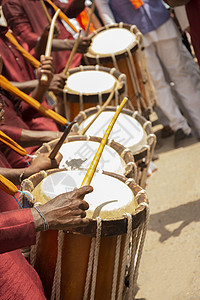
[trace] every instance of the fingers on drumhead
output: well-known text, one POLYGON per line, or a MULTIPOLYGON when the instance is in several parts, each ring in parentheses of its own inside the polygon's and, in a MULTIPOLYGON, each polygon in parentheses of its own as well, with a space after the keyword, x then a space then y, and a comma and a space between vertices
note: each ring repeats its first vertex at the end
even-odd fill
POLYGON ((93 187, 88 185, 89 186, 84 186, 78 189, 77 192, 79 193, 79 197, 85 196, 84 195, 92 192, 93 191, 93 187))

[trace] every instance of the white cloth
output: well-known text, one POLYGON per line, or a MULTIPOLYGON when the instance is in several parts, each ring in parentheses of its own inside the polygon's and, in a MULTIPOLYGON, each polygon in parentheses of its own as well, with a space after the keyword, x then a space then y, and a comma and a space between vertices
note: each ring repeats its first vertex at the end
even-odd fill
POLYGON ((186 8, 185 10, 185 5, 181 6, 179 6, 174 8, 174 10, 176 17, 177 18, 182 31, 185 31, 189 26, 189 22, 187 17, 186 8))
MULTIPOLYGON (((145 45, 150 44, 146 48, 146 54, 149 71, 157 93, 158 101, 160 107, 168 118, 169 119, 171 128, 175 131, 181 127, 187 135, 191 130, 185 118, 181 113, 179 107, 173 97, 170 85, 166 82, 162 64, 168 72, 170 79, 174 82, 176 91, 178 93, 181 103, 186 111, 188 116, 192 122, 194 127, 195 132, 199 138, 200 136, 200 86, 195 86, 195 80, 191 80, 191 75, 185 65, 185 60, 186 56, 183 55, 181 47, 185 47, 182 43, 177 31, 176 37, 167 39, 163 39, 163 35, 159 41, 159 34, 161 30, 158 31, 152 35, 152 32, 145 35, 145 45), (151 41, 154 34, 155 42, 151 41), (147 41, 149 35, 150 33, 150 39, 147 41), (155 39, 155 34, 157 35, 155 39)), ((172 20, 170 20, 170 26, 176 28, 172 20)), ((160 27, 162 27, 169 24, 169 20, 160 27)), ((193 61, 192 57, 187 57, 187 59, 193 61)), ((199 81, 200 77, 197 74, 198 79, 199 81)))

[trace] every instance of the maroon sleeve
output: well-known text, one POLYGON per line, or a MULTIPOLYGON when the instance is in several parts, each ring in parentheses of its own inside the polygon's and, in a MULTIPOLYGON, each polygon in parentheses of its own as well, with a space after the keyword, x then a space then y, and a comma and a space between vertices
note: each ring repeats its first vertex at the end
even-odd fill
POLYGON ((36 232, 33 217, 30 209, 22 209, 20 210, 5 212, 0 214, 0 253, 11 251, 18 249, 35 244, 36 240, 36 232))
MULTIPOLYGON (((31 51, 31 49, 35 47, 38 38, 38 34, 33 30, 29 17, 23 7, 23 3, 21 3, 21 1, 16 0, 8 1, 10 0, 6 0, 2 1, 2 6, 3 12, 9 27, 15 32, 16 36, 18 36, 23 40, 25 40, 29 47, 29 51, 31 51)), ((32 11, 32 14, 34 18, 35 16, 34 11, 32 11)), ((42 32, 43 28, 41 28, 42 32)))
POLYGON ((14 126, 5 125, 1 125, 0 128, 2 131, 12 139, 18 143, 20 142, 21 134, 23 128, 14 127, 14 126))

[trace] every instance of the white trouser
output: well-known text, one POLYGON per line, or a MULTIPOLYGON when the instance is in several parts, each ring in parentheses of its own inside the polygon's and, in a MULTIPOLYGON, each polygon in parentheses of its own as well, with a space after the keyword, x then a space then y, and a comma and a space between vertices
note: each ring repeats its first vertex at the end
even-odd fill
POLYGON ((168 83, 166 82, 162 66, 163 63, 172 81, 174 82, 176 91, 178 94, 181 102, 193 123, 195 131, 198 137, 200 137, 200 89, 197 88, 187 71, 185 67, 185 57, 180 50, 181 45, 178 37, 173 39, 169 39, 150 44, 146 49, 147 64, 148 64, 150 74, 156 90, 158 101, 160 107, 169 119, 171 128, 175 131, 181 127, 187 135, 190 131, 190 129, 186 120, 181 113, 178 106, 175 101, 168 83))

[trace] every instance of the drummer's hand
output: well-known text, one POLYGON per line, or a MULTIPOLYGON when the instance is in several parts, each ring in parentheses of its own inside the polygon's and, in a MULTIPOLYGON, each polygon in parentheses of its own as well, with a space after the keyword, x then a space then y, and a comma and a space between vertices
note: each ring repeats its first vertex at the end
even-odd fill
MULTIPOLYGON (((81 37, 79 43, 78 47, 77 48, 77 52, 82 53, 86 53, 91 42, 91 38, 89 37, 81 37)), ((76 41, 75 39, 71 40, 67 39, 64 40, 66 44, 66 49, 71 50, 72 50, 76 41)))
POLYGON ((59 165, 61 160, 62 160, 62 156, 59 152, 53 160, 49 158, 49 153, 40 153, 33 161, 32 159, 31 165, 27 168, 25 169, 24 174, 24 178, 27 178, 32 175, 41 171, 42 170, 46 170, 51 169, 58 168, 59 165))
POLYGON ((89 37, 81 37, 79 43, 77 50, 77 52, 81 53, 85 53, 87 52, 89 47, 91 43, 91 38, 89 37))
POLYGON ((64 73, 59 73, 54 75, 49 87, 48 90, 54 92, 54 94, 62 93, 65 85, 65 83, 67 79, 67 75, 63 74, 64 73))
POLYGON ((37 70, 37 74, 41 85, 46 85, 46 86, 50 85, 52 79, 54 75, 54 71, 53 58, 51 57, 46 57, 43 55, 42 54, 40 60, 41 64, 40 66, 37 70), (45 82, 41 82, 41 78, 43 74, 47 75, 48 80, 45 82))
MULTIPOLYGON (((49 225, 49 229, 61 230, 65 230, 72 229, 78 227, 87 226, 89 222, 85 217, 86 215, 85 209, 86 210, 90 207, 86 201, 82 200, 85 195, 93 191, 93 188, 90 186, 85 186, 71 192, 65 193, 58 196, 43 205, 38 206, 49 225)), ((43 230, 43 221, 37 211, 33 207, 31 210, 33 215, 34 223, 35 223, 36 231, 40 231, 43 230)))

